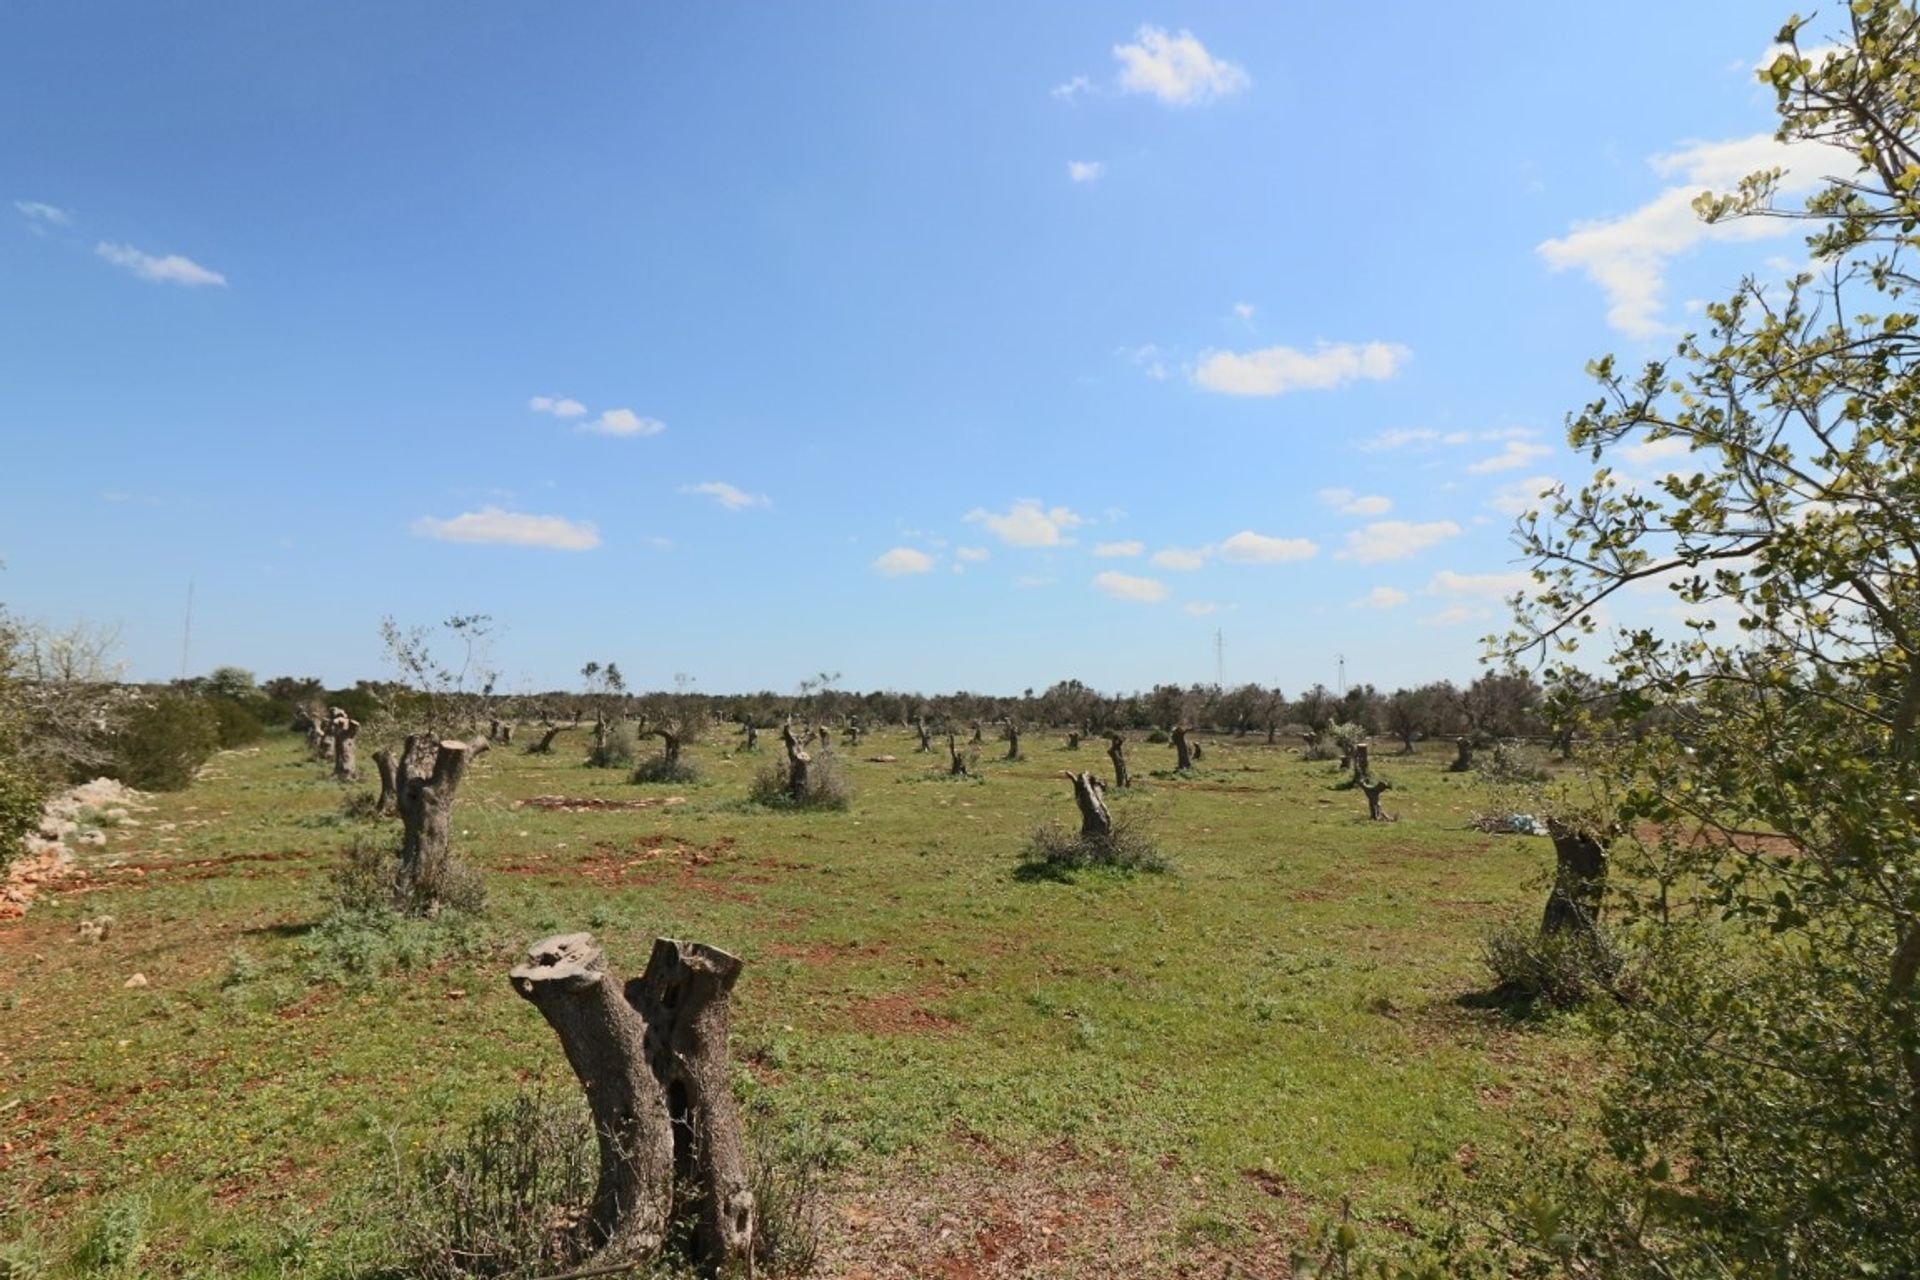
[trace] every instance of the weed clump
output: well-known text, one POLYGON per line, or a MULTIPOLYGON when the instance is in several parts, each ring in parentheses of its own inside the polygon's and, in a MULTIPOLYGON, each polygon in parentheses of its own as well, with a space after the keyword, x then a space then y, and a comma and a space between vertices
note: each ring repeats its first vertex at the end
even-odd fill
POLYGON ((305 968, 310 979, 348 985, 375 979, 391 971, 422 969, 446 957, 483 951, 487 945, 476 920, 485 903, 484 886, 479 875, 458 861, 450 867, 434 903, 418 902, 418 890, 401 875, 398 854, 370 840, 356 840, 347 847, 344 862, 333 874, 331 909, 302 940, 305 968))
POLYGON ((1618 995, 1625 964, 1621 953, 1604 931, 1564 930, 1549 933, 1523 923, 1510 923, 1494 927, 1483 939, 1482 961, 1497 982, 1493 994, 1499 1003, 1523 1013, 1541 1013, 1576 1009, 1603 995, 1618 995))
POLYGON ((639 735, 637 726, 632 721, 620 720, 609 725, 602 738, 589 752, 588 765, 599 768, 627 768, 633 766, 638 756, 639 735))
POLYGON ((851 806, 854 791, 851 779, 841 761, 831 753, 816 753, 806 766, 804 785, 797 790, 793 785, 790 761, 776 761, 763 768, 756 776, 749 793, 750 799, 761 806, 777 809, 843 811, 851 806))
POLYGON ((1030 838, 1016 874, 1027 879, 1060 878, 1078 869, 1107 868, 1125 872, 1165 873, 1171 870, 1171 864, 1145 832, 1129 822, 1116 821, 1110 834, 1103 836, 1085 835, 1050 822, 1039 827, 1030 838))
POLYGON ((633 771, 630 780, 637 784, 670 784, 681 785, 694 783, 702 780, 702 772, 695 763, 684 758, 671 758, 664 754, 656 754, 640 762, 633 771))

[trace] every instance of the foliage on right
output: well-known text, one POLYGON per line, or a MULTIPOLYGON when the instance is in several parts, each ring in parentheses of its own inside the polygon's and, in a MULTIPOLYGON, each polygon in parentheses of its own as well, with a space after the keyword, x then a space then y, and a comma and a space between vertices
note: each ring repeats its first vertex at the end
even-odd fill
POLYGON ((1920 242, 1920 23, 1911 0, 1856 0, 1837 44, 1815 48, 1796 18, 1778 36, 1783 51, 1760 74, 1777 91, 1781 141, 1824 143, 1834 177, 1800 209, 1776 207, 1779 171, 1748 177, 1734 193, 1695 202, 1705 220, 1790 216, 1808 222, 1809 268, 1783 285, 1745 281, 1672 356, 1629 375, 1609 357, 1592 364, 1600 397, 1570 419, 1570 440, 1602 464, 1613 451, 1649 440, 1683 443, 1682 466, 1658 482, 1634 484, 1603 464, 1579 491, 1561 490, 1518 526, 1540 586, 1518 605, 1508 655, 1540 654, 1550 696, 1591 707, 1604 748, 1596 761, 1626 840, 1614 861, 1608 909, 1637 942, 1636 998, 1610 1015, 1620 1070, 1603 1094, 1600 1151, 1538 1163, 1485 1245, 1508 1271, 1620 1276, 1815 1276, 1912 1274, 1920 1233, 1920 534, 1920 329, 1912 256, 1920 242), (1639 583, 1667 589, 1687 619, 1682 635, 1629 626, 1615 632, 1602 681, 1580 666, 1602 605, 1639 583))

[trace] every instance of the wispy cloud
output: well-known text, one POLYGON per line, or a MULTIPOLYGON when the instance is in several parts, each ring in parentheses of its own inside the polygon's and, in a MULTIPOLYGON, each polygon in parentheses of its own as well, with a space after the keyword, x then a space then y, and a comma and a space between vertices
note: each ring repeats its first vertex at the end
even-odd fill
POLYGON ((1371 523, 1346 535, 1346 546, 1338 553, 1338 557, 1366 564, 1407 558, 1441 542, 1460 535, 1463 531, 1461 526, 1450 520, 1428 522, 1384 521, 1371 523))
POLYGON ((681 486, 679 491, 684 494, 709 497, 718 505, 730 510, 738 511, 758 506, 771 506, 771 499, 765 495, 749 493, 729 483, 716 481, 711 481, 681 486))
POLYGON ((1183 29, 1171 35, 1163 28, 1147 25, 1139 28, 1132 44, 1115 45, 1112 52, 1121 65, 1117 84, 1123 92, 1147 94, 1166 104, 1178 106, 1196 105, 1243 91, 1252 81, 1242 67, 1212 55, 1191 31, 1183 29))
POLYGON ((916 549, 905 547, 894 547, 873 560, 872 568, 883 577, 897 577, 929 573, 934 567, 934 561, 931 556, 916 549))
POLYGON ((1424 594, 1439 597, 1446 602, 1440 610, 1419 619, 1424 625, 1449 626, 1472 621, 1489 621, 1498 615, 1500 605, 1508 598, 1535 585, 1531 573, 1526 570, 1465 575, 1448 569, 1435 574, 1423 590, 1424 594))
POLYGON ((1310 352, 1282 345, 1243 353, 1223 351, 1204 352, 1193 374, 1194 381, 1206 390, 1237 396, 1275 396, 1301 390, 1331 390, 1358 380, 1379 381, 1392 378, 1412 354, 1408 348, 1397 343, 1333 344, 1321 342, 1310 352))
POLYGON ((989 549, 982 547, 959 546, 955 553, 958 560, 969 563, 979 563, 987 561, 992 557, 989 549))
POLYGON ((1102 558, 1124 558, 1137 557, 1144 552, 1144 543, 1137 540, 1123 540, 1095 544, 1092 555, 1102 558))
POLYGON ((1097 88, 1087 75, 1077 75, 1050 90, 1050 96, 1063 101, 1071 102, 1083 95, 1097 92, 1097 88))
POLYGON ((1221 606, 1213 602, 1194 601, 1182 605, 1182 610, 1190 615, 1199 616, 1208 616, 1219 612, 1221 606))
POLYGON ((594 525, 559 517, 510 512, 496 507, 483 508, 448 518, 421 517, 412 524, 415 535, 442 541, 482 544, 514 545, 573 551, 589 550, 600 545, 602 539, 594 525))
POLYGON ((1392 501, 1384 496, 1360 495, 1347 488, 1322 488, 1317 495, 1323 503, 1345 514, 1367 516, 1386 514, 1392 507, 1392 501))
POLYGON ((1213 552, 1213 547, 1204 546, 1195 548, 1170 547, 1157 552, 1150 558, 1150 562, 1159 567, 1180 571, 1193 571, 1201 569, 1213 552))
POLYGON ((1536 460, 1550 455, 1553 451, 1547 446, 1518 439, 1507 442, 1500 452, 1475 462, 1466 468, 1468 474, 1488 474, 1508 470, 1517 470, 1533 464, 1536 460))
POLYGON ((608 409, 591 421, 580 426, 582 431, 618 437, 643 437, 656 435, 666 430, 666 424, 662 421, 641 416, 629 408, 608 409))
POLYGON ((1139 603, 1155 603, 1164 600, 1168 594, 1168 587, 1158 580, 1111 571, 1105 571, 1095 576, 1092 583, 1096 589, 1112 598, 1139 603))
POLYGON ((1366 596, 1351 602, 1351 607, 1359 607, 1377 609, 1388 609, 1406 604, 1411 597, 1404 591, 1388 586, 1376 586, 1369 591, 1366 596))
POLYGON ((67 211, 51 204, 37 201, 15 200, 14 206, 36 230, 42 230, 46 225, 61 226, 71 225, 72 217, 67 211))
POLYGON ((981 524, 1007 545, 1023 547, 1049 547, 1067 545, 1072 541, 1065 534, 1084 523, 1084 518, 1064 506, 1045 508, 1037 499, 1023 499, 1015 502, 1008 511, 999 513, 977 508, 965 514, 965 521, 981 524))
POLYGON ((1244 530, 1224 540, 1217 548, 1217 555, 1223 560, 1240 564, 1283 563, 1309 559, 1318 554, 1318 545, 1310 539, 1269 536, 1244 530))
POLYGON ((1537 475, 1502 486, 1488 501, 1488 505, 1502 514, 1517 516, 1538 508, 1544 495, 1558 486, 1558 481, 1552 476, 1537 475))
POLYGON ((1104 162, 1096 161, 1068 161, 1067 171, 1071 181, 1078 183, 1091 183, 1103 176, 1106 166, 1104 162))
POLYGON ((138 277, 152 282, 176 284, 184 286, 226 286, 228 282, 224 276, 180 255, 154 256, 129 245, 102 242, 96 245, 95 253, 105 260, 130 271, 138 277))
POLYGON ((1730 192, 1750 173, 1777 168, 1784 170, 1777 189, 1783 195, 1803 194, 1816 188, 1827 174, 1850 175, 1859 165, 1852 154, 1819 142, 1780 143, 1768 132, 1736 139, 1691 144, 1677 151, 1652 157, 1655 174, 1679 180, 1639 207, 1621 216, 1575 223, 1567 235, 1542 242, 1536 251, 1552 270, 1578 269, 1599 287, 1608 301, 1608 324, 1629 336, 1646 339, 1673 332, 1663 317, 1667 267, 1674 258, 1703 243, 1750 241, 1799 234, 1798 225, 1786 218, 1739 218, 1708 225, 1695 214, 1692 201, 1705 191, 1730 192))
POLYGON ((530 410, 565 419, 571 419, 585 415, 588 411, 587 406, 577 400, 556 394, 555 396, 533 396, 529 402, 530 410))

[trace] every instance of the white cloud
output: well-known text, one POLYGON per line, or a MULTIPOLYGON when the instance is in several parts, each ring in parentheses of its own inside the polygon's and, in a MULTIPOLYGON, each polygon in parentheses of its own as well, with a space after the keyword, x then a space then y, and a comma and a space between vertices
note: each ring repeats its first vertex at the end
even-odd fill
POLYGON ((1108 596, 1118 599, 1143 603, 1152 603, 1164 600, 1168 594, 1167 586, 1158 580, 1110 571, 1106 571, 1094 576, 1093 585, 1108 596))
POLYGON ((1339 554, 1339 558, 1371 563, 1407 558, 1463 532, 1461 526, 1450 520, 1427 522, 1385 521, 1371 523, 1346 535, 1346 546, 1339 554))
POLYGON ((1097 92, 1096 88, 1090 78, 1085 75, 1076 75, 1066 82, 1054 87, 1050 92, 1051 96, 1064 101, 1073 101, 1081 94, 1097 92))
POLYGON ((1533 585, 1533 576, 1529 570, 1475 574, 1464 574, 1449 570, 1441 570, 1435 574, 1424 590, 1430 594, 1478 599, 1504 599, 1533 585))
POLYGON ((1352 607, 1361 607, 1377 609, 1387 609, 1406 604, 1411 598, 1406 592, 1389 586, 1376 586, 1365 596, 1350 603, 1352 607))
POLYGON ((1535 250, 1554 272, 1576 267, 1601 288, 1609 304, 1608 321, 1617 330, 1637 338, 1653 338, 1673 331, 1663 318, 1666 267, 1673 258, 1704 243, 1741 242, 1799 234, 1798 224, 1781 218, 1737 218, 1710 225, 1700 220, 1691 204, 1704 191, 1728 192, 1749 174, 1778 167, 1784 170, 1777 189, 1781 195, 1800 195, 1815 189, 1828 174, 1851 175, 1858 162, 1845 151, 1816 142, 1780 143, 1769 133, 1737 139, 1693 144, 1650 161, 1658 176, 1680 179, 1644 205, 1618 217, 1577 222, 1566 236, 1542 242, 1535 250))
POLYGON ((1413 445, 1430 445, 1440 440, 1440 433, 1431 429, 1422 428, 1406 429, 1402 428, 1385 431, 1361 443, 1358 447, 1367 452, 1380 452, 1394 450, 1413 445))
POLYGON ((1168 371, 1161 357, 1161 353, 1155 344, 1148 343, 1137 347, 1121 347, 1116 350, 1135 365, 1142 368, 1151 379, 1158 380, 1167 379, 1168 371))
POLYGON ((1209 616, 1219 611, 1220 606, 1212 602, 1189 602, 1182 606, 1183 611, 1193 616, 1209 616))
POLYGON ((990 559, 991 553, 987 548, 977 547, 959 546, 956 551, 956 555, 959 560, 970 563, 977 563, 984 562, 990 559))
POLYGON ((1013 584, 1016 588, 1027 589, 1038 589, 1053 585, 1056 580, 1053 576, 1044 574, 1029 573, 1020 575, 1014 579, 1013 584))
POLYGON ((1234 303, 1233 310, 1236 316, 1244 321, 1249 321, 1254 317, 1256 310, 1254 304, 1242 301, 1234 303))
POLYGON ((1407 347, 1395 343, 1335 344, 1320 342, 1311 353, 1282 345, 1244 353, 1217 351, 1204 352, 1192 378, 1205 389, 1224 394, 1244 396, 1273 396, 1299 390, 1330 390, 1357 380, 1379 381, 1391 378, 1412 354, 1407 347))
POLYGON ((1656 462, 1681 456, 1690 451, 1690 443, 1685 437, 1670 436, 1655 440, 1648 440, 1619 449, 1619 456, 1635 466, 1643 466, 1656 462))
POLYGON ((1503 486, 1488 500, 1488 505, 1500 513, 1512 516, 1519 516, 1530 510, 1537 509, 1544 494, 1557 486, 1558 482, 1553 476, 1538 475, 1503 486))
POLYGON ((934 566, 932 557, 916 549, 905 547, 897 547, 887 551, 875 559, 872 566, 877 573, 887 577, 897 577, 931 572, 934 566))
POLYGON ((1307 538, 1286 538, 1263 535, 1249 531, 1242 531, 1222 541, 1218 548, 1220 559, 1235 563, 1281 563, 1310 559, 1318 553, 1318 545, 1307 538))
POLYGON ((156 256, 148 254, 132 246, 101 242, 95 248, 96 254, 111 263, 126 268, 141 278, 152 282, 177 284, 190 287, 211 285, 224 286, 228 283, 224 276, 179 255, 156 256))
POLYGON ((1076 183, 1091 183, 1103 175, 1106 167, 1103 161, 1068 161, 1067 169, 1070 180, 1076 183))
POLYGON ((1366 516, 1381 515, 1392 509, 1392 501, 1384 496, 1368 495, 1358 495, 1346 488, 1325 488, 1318 491, 1318 496, 1322 502, 1345 514, 1366 516))
POLYGON ((1150 94, 1165 104, 1192 105, 1240 92, 1250 84, 1250 78, 1240 66, 1214 57, 1190 31, 1183 29, 1171 36, 1162 28, 1146 25, 1137 30, 1134 44, 1116 45, 1112 52, 1121 65, 1119 85, 1123 92, 1150 94))
POLYGON ((965 520, 983 525, 1008 545, 1024 547, 1046 547, 1066 545, 1072 541, 1064 536, 1065 532, 1085 523, 1081 516, 1065 507, 1043 508, 1039 500, 1023 499, 1014 503, 1008 512, 997 513, 978 508, 966 514, 965 520))
POLYGON ((530 399, 529 406, 532 411, 567 419, 582 416, 588 412, 587 406, 577 400, 563 396, 535 396, 530 399))
POLYGON ((629 408, 615 408, 603 412, 591 422, 582 425, 581 430, 618 437, 657 435, 666 429, 666 424, 660 420, 642 417, 629 408))
POLYGON ((1193 571, 1202 568, 1212 552, 1212 547, 1187 548, 1173 547, 1156 552, 1149 561, 1159 567, 1181 571, 1193 571))
POLYGON ((594 525, 558 517, 511 512, 495 507, 484 508, 445 519, 421 517, 412 524, 415 535, 443 541, 483 544, 515 545, 574 551, 588 550, 600 546, 601 538, 594 525))
POLYGON ((44 202, 16 200, 13 206, 32 223, 36 224, 44 223, 59 226, 65 226, 71 224, 71 215, 65 210, 44 202))
POLYGON ((727 509, 737 511, 756 506, 771 506, 771 501, 766 495, 752 494, 744 491, 729 483, 713 481, 681 486, 679 491, 684 494, 710 497, 719 505, 727 509))
POLYGON ((1117 558, 1138 557, 1144 550, 1144 544, 1137 540, 1123 540, 1096 544, 1093 549, 1093 556, 1104 558, 1117 558))
POLYGON ((1508 441, 1500 452, 1469 465, 1465 470, 1470 474, 1487 474, 1508 470, 1516 470, 1529 466, 1538 459, 1550 455, 1553 451, 1547 446, 1516 439, 1508 441))

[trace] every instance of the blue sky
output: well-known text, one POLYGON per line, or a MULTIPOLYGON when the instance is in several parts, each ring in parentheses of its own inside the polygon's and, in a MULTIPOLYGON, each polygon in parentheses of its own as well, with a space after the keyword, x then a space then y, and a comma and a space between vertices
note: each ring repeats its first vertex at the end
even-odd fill
MULTIPOLYGON (((1706 232, 1685 209, 1693 193, 1778 161, 1804 186, 1820 161, 1772 145, 1771 95, 1751 75, 1785 13, 1749 3, 1566 5, 726 5, 379 3, 72 5, 8 4, 0 28, 0 600, 26 618, 117 624, 133 677, 177 676, 187 584, 195 586, 193 671, 223 663, 339 681, 384 674, 377 625, 484 611, 500 626, 493 654, 511 687, 567 686, 587 658, 615 659, 638 685, 785 689, 823 669, 850 686, 1015 691, 1072 676, 1109 690, 1214 678, 1218 629, 1228 678, 1299 688, 1337 674, 1385 685, 1470 676, 1515 570, 1508 527, 1537 481, 1590 473, 1564 446, 1563 416, 1590 396, 1589 357, 1652 358, 1746 271, 1780 274, 1804 253, 1783 224, 1706 232)), ((1628 460, 1652 476, 1674 463, 1653 449, 1628 460)))

